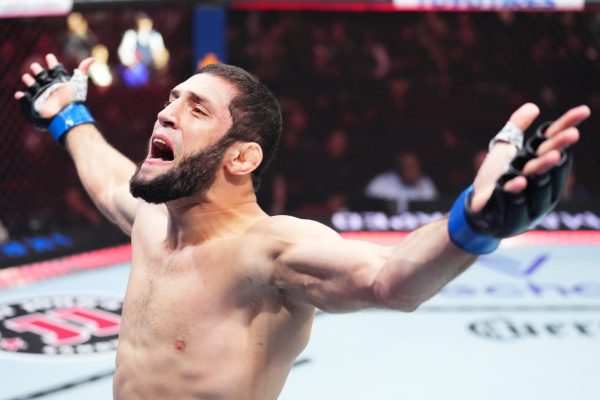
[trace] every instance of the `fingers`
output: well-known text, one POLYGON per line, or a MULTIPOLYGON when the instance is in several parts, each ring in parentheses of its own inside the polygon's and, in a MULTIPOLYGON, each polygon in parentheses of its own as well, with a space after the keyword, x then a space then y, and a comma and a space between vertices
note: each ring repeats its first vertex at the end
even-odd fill
MULTIPOLYGON (((59 63, 56 57, 52 54, 47 54, 45 58, 49 70, 50 69, 56 67, 59 63)), ((34 62, 30 65, 30 69, 33 76, 35 76, 42 72, 44 69, 38 62, 34 62)), ((25 74, 28 75, 30 74, 25 74)))
POLYGON ((31 86, 35 83, 35 79, 28 73, 25 73, 22 77, 22 81, 27 87, 31 86))
POLYGON ((86 75, 87 75, 89 70, 91 66, 95 61, 95 59, 91 57, 85 59, 79 64, 78 69, 86 75))
POLYGON ((30 68, 34 76, 38 75, 39 73, 43 71, 43 68, 39 63, 35 62, 31 64, 30 68))
MULTIPOLYGON (((561 161, 561 151, 579 141, 580 133, 575 126, 590 116, 590 109, 586 106, 579 106, 569 110, 554 122, 550 126, 546 131, 547 140, 543 141, 538 148, 536 157, 528 161, 522 168, 522 174, 511 179, 504 183, 503 190, 514 194, 522 192, 527 186, 527 176, 541 175, 546 173, 561 161)), ((504 172, 506 167, 516 152, 516 147, 501 141, 494 145, 479 170, 474 183, 475 189, 471 203, 471 207, 474 212, 480 211, 488 201, 495 187, 495 183, 504 172)), ((540 114, 537 106, 531 103, 526 103, 512 114, 509 121, 524 133, 540 114)))
MULTIPOLYGON (((32 86, 35 82, 35 76, 42 72, 45 69, 37 62, 33 62, 30 67, 31 74, 27 73, 23 74, 21 79, 24 84, 28 87, 32 86)), ((58 64, 58 60, 56 58, 53 54, 47 54, 46 57, 46 61, 48 65, 48 68, 52 68, 58 64)), ((21 93, 23 92, 15 92, 15 98, 19 98, 23 96, 21 93)))
POLYGON ((504 184, 503 189, 504 191, 515 194, 520 192, 524 190, 526 188, 527 184, 527 180, 525 177, 521 176, 517 176, 517 177, 511 179, 504 184))
MULTIPOLYGON (((48 69, 50 69, 56 67, 59 63, 59 62, 55 55, 51 53, 49 53, 45 56, 45 60, 47 64, 48 69)), ((38 74, 44 70, 44 69, 39 63, 35 62, 31 64, 30 68, 34 76, 38 74)))
POLYGON ((552 150, 557 150, 561 151, 578 141, 580 136, 578 129, 574 127, 570 127, 559 133, 554 135, 542 143, 537 150, 537 154, 540 155, 544 154, 552 150))
MULTIPOLYGON (((546 173, 560 161, 561 155, 560 151, 556 150, 552 150, 541 156, 535 158, 526 163, 523 169, 524 175, 540 175, 546 173)), ((521 192, 527 187, 527 180, 525 176, 517 176, 507 181, 503 186, 503 190, 515 194, 521 192)))
POLYGON ((560 161, 561 155, 560 151, 556 150, 551 150, 551 151, 530 160, 526 163, 522 170, 523 174, 527 176, 532 175, 540 175, 545 173, 554 166, 560 161))
MULTIPOLYGON (((25 73, 21 78, 22 82, 28 87, 32 86, 35 82, 35 80, 29 73, 25 73)), ((18 91, 14 93, 14 97, 17 101, 18 100, 24 96, 26 94, 22 91, 18 91)))
POLYGON ((564 113, 560 118, 550 125, 546 131, 546 137, 550 138, 560 132, 571 127, 577 126, 577 125, 590 116, 591 112, 588 106, 583 105, 571 109, 564 113))
POLYGON ((56 67, 59 63, 59 62, 55 55, 51 53, 48 53, 45 58, 48 66, 48 68, 52 68, 56 67))
MULTIPOLYGON (((79 64, 78 68, 85 74, 87 74, 91 65, 95 62, 95 59, 91 57, 85 59, 79 64)), ((45 56, 46 63, 49 69, 56 67, 59 63, 59 62, 55 55, 50 53, 45 56)), ((43 71, 43 67, 37 62, 31 65, 31 70, 34 76, 43 71)))
POLYGON ((539 108, 533 103, 526 103, 514 112, 511 116, 509 120, 511 122, 519 128, 524 133, 527 129, 537 117, 540 112, 539 108))
MULTIPOLYGON (((33 62, 30 66, 31 73, 25 73, 21 78, 22 82, 28 87, 32 86, 36 82, 34 77, 43 71, 44 67, 37 62, 33 62)), ((45 60, 47 64, 48 69, 56 67, 59 63, 59 62, 55 55, 50 53, 45 56, 45 60)), ((14 93, 14 98, 17 100, 21 99, 25 94, 23 91, 18 91, 14 93)), ((87 67, 89 70, 89 66, 92 63, 89 63, 87 67)), ((81 63, 83 64, 86 60, 81 63)))
MULTIPOLYGON (((590 108, 584 105, 569 110, 564 114, 549 127, 546 132, 548 139, 541 144, 537 151, 538 157, 528 161, 525 165, 522 170, 523 175, 540 175, 546 173, 560 161, 561 157, 561 151, 578 141, 580 136, 579 130, 575 126, 590 116, 590 108)), ((529 120, 528 117, 533 116, 534 112, 533 108, 528 112, 523 112, 524 107, 529 107, 528 103, 516 111, 510 119, 521 128, 527 123, 531 124, 533 119, 529 120), (518 125, 518 122, 523 123, 523 125, 518 125), (512 120, 516 117, 516 121, 512 120)), ((523 176, 518 176, 506 182, 503 187, 506 191, 513 193, 517 193, 525 189, 527 185, 527 179, 523 176)))

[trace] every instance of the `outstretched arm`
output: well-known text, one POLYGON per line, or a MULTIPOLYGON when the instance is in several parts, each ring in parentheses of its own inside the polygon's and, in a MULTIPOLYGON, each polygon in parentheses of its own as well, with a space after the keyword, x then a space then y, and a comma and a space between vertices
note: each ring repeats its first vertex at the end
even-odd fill
POLYGON ((414 231, 396 247, 386 247, 367 242, 344 239, 328 228, 312 221, 298 221, 288 228, 300 239, 285 248, 277 258, 274 270, 274 284, 298 304, 312 305, 328 312, 348 312, 370 307, 392 308, 404 311, 412 311, 475 261, 477 256, 462 251, 452 244, 448 236, 447 220, 443 219, 424 226, 414 231))
MULTIPOLYGON (((133 222, 139 202, 129 192, 128 182, 135 171, 135 164, 108 144, 96 127, 89 122, 73 127, 60 139, 73 159, 78 173, 83 185, 96 205, 107 218, 118 225, 125 233, 130 234, 133 222)), ((62 82, 38 107, 38 113, 41 118, 51 120, 69 105, 77 100, 75 87, 69 82, 62 82)), ((44 68, 38 63, 32 63, 30 73, 23 74, 22 81, 29 89, 37 84, 34 77, 44 72, 44 68)), ((81 62, 78 69, 85 77, 94 59, 89 58, 81 62)), ((59 63, 54 55, 50 54, 45 57, 49 70, 56 67, 59 63)), ((20 100, 27 94, 20 91, 15 93, 15 99, 20 100)))
MULTIPOLYGON (((447 218, 416 229, 396 248, 388 248, 369 243, 342 239, 337 233, 317 223, 305 221, 290 221, 288 226, 279 227, 287 232, 293 232, 294 236, 277 257, 273 274, 275 285, 297 303, 315 306, 328 312, 346 312, 368 307, 382 307, 410 311, 415 309, 463 271, 476 260, 477 254, 466 251, 457 245, 457 239, 450 237, 447 218)), ((560 162, 562 150, 578 141, 579 135, 576 125, 589 116, 589 109, 584 106, 569 110, 546 130, 547 140, 540 145, 535 156, 521 168, 525 176, 519 176, 506 180, 502 187, 503 191, 514 194, 522 193, 530 182, 525 177, 542 176, 560 162)), ((471 211, 476 214, 482 212, 495 189, 498 181, 517 152, 516 148, 510 143, 500 142, 494 145, 475 179, 473 196, 469 199, 471 211)), ((523 132, 538 115, 538 108, 531 104, 526 104, 512 115, 510 122, 523 132)))
POLYGON ((80 179, 84 187, 98 208, 109 220, 117 225, 130 236, 133 223, 140 200, 133 197, 129 191, 129 180, 136 170, 133 162, 127 158, 108 143, 94 125, 82 125, 76 127, 66 136, 65 145, 74 162, 80 179))

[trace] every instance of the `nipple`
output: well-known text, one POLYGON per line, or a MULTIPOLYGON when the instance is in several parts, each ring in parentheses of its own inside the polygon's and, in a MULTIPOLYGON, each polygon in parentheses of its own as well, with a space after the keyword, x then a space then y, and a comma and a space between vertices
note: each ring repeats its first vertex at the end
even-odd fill
POLYGON ((186 346, 186 345, 185 341, 181 340, 176 340, 174 343, 174 347, 176 351, 182 352, 185 350, 186 346))

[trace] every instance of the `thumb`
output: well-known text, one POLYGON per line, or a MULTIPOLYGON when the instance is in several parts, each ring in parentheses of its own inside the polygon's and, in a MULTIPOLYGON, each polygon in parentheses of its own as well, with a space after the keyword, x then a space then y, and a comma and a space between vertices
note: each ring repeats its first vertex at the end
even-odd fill
MULTIPOLYGON (((514 145, 504 142, 498 142, 491 149, 478 172, 474 182, 474 192, 471 201, 471 208, 474 213, 482 210, 494 191, 497 180, 501 177, 516 154, 517 150, 514 145)), ((511 116, 509 121, 515 125, 522 133, 529 127, 539 114, 539 109, 534 103, 526 103, 517 109, 511 116)), ((521 180, 517 180, 510 185, 511 192, 517 192, 525 188, 521 180)))
POLYGON ((95 61, 96 60, 92 57, 88 57, 90 58, 87 58, 82 61, 81 62, 78 67, 79 70, 86 75, 87 75, 91 66, 95 61))

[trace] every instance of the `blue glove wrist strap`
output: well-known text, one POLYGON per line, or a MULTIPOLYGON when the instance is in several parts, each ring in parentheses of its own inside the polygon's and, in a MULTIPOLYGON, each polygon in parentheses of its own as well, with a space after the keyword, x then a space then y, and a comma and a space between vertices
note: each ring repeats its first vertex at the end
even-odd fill
POLYGON ((48 127, 49 131, 57 142, 62 138, 64 134, 74 127, 83 124, 90 123, 94 123, 95 121, 88 109, 83 103, 72 103, 62 110, 53 118, 48 127))
POLYGON ((500 239, 494 237, 481 235, 474 231, 469 224, 466 218, 466 212, 467 202, 473 189, 473 185, 471 185, 458 197, 451 209, 448 221, 448 228, 450 237, 453 243, 458 247, 467 252, 480 255, 490 253, 497 249, 500 243, 500 239))

